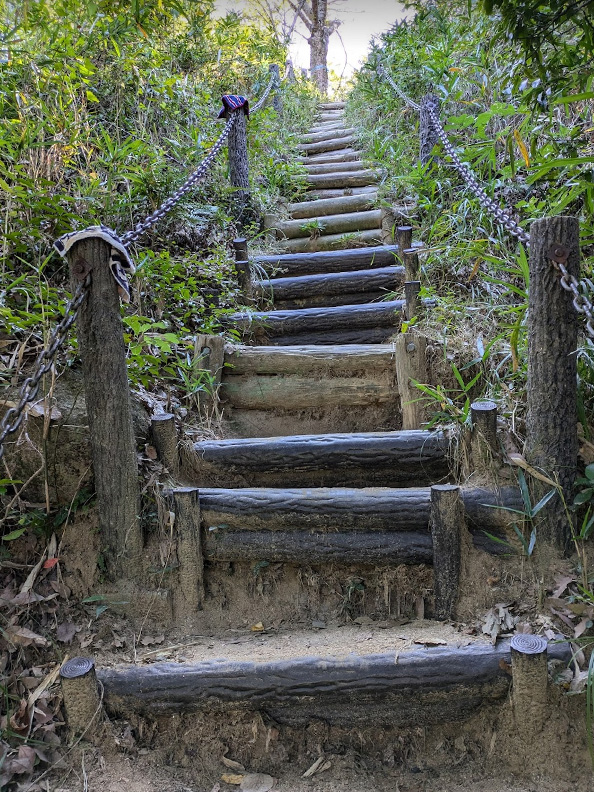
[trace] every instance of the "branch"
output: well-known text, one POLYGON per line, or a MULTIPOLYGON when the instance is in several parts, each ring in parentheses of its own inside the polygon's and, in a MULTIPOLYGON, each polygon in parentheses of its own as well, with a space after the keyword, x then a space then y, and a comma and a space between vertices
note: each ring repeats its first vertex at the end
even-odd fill
POLYGON ((303 7, 305 4, 305 0, 303 0, 298 7, 292 0, 288 0, 289 4, 296 14, 306 26, 309 31, 313 29, 314 25, 313 21, 308 17, 303 7))

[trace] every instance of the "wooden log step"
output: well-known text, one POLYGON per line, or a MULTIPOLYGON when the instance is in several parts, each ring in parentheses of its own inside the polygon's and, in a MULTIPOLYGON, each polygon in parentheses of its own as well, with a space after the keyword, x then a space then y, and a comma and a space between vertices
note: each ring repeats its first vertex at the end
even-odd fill
POLYGON ((390 266, 398 262, 398 245, 380 246, 334 252, 327 251, 315 253, 278 254, 254 257, 255 263, 269 272, 277 272, 295 276, 326 272, 341 272, 390 266))
POLYGON ((355 161, 341 161, 339 165, 333 163, 311 164, 306 164, 305 167, 308 175, 317 175, 335 173, 338 169, 342 172, 355 172, 360 171, 366 167, 360 159, 355 161))
POLYGON ((394 369, 394 346, 390 344, 372 346, 364 345, 356 345, 344 347, 327 346, 323 347, 303 347, 237 346, 229 345, 225 347, 225 377, 249 374, 308 374, 313 377, 340 373, 390 371, 394 369))
MULTIPOLYGON (((196 485, 239 486, 335 486, 364 483, 385 486, 417 486, 447 477, 449 471, 448 456, 449 440, 443 433, 417 430, 387 432, 319 434, 246 439, 206 440, 193 444, 195 454, 184 459, 188 467, 185 473, 196 485)), ((294 349, 288 349, 288 354, 294 358, 294 349)), ((273 353, 281 356, 284 351, 279 349, 273 353)), ((341 355, 335 351, 331 353, 335 358, 341 355)))
POLYGON ((353 146, 356 142, 356 138, 350 134, 349 136, 337 137, 327 140, 315 143, 307 144, 300 144, 299 149, 307 155, 319 154, 325 152, 334 151, 353 146))
POLYGON ((240 312, 228 315, 224 320, 226 325, 248 333, 262 327, 270 338, 284 334, 325 330, 368 328, 373 327, 386 327, 393 328, 399 326, 405 304, 405 300, 394 300, 381 303, 323 308, 312 308, 284 311, 252 312, 246 313, 240 312))
POLYGON ((350 171, 336 171, 330 174, 312 174, 307 176, 307 183, 311 188, 328 189, 347 189, 350 187, 362 187, 376 184, 381 177, 381 172, 370 169, 365 169, 352 172, 350 171))
POLYGON ((358 212, 348 212, 316 218, 281 221, 275 223, 274 228, 278 240, 291 239, 312 239, 312 231, 321 235, 335 235, 381 228, 382 212, 379 208, 358 212))
POLYGON ((221 385, 220 397, 223 402, 237 409, 260 410, 296 410, 312 408, 327 408, 345 406, 369 407, 395 401, 397 397, 397 392, 393 381, 390 377, 374 378, 368 375, 364 378, 346 377, 337 377, 318 380, 311 377, 268 375, 239 375, 227 377, 221 385))
POLYGON ((347 232, 340 234, 330 234, 311 239, 290 239, 284 240, 279 244, 282 249, 288 253, 311 253, 327 251, 337 251, 351 248, 377 246, 382 242, 381 228, 357 232, 347 232))
MULTIPOLYGON (((331 628, 324 631, 305 631, 294 634, 294 640, 285 636, 257 636, 260 661, 254 661, 250 653, 252 645, 224 646, 214 640, 212 650, 205 646, 192 649, 191 663, 167 662, 98 668, 97 676, 104 688, 106 710, 115 717, 136 713, 158 715, 186 712, 219 712, 231 709, 263 710, 276 722, 292 726, 306 726, 316 719, 340 727, 364 726, 428 727, 438 723, 451 723, 474 717, 481 707, 504 701, 509 695, 512 677, 506 672, 511 660, 510 640, 503 640, 494 645, 476 642, 464 647, 456 645, 403 649, 403 633, 396 628, 381 631, 381 639, 376 638, 374 627, 365 627, 372 637, 369 646, 384 640, 391 642, 374 653, 357 650, 359 635, 349 628, 331 628)), ((548 646, 548 658, 570 662, 571 650, 567 643, 553 642, 548 646)), ((436 626, 430 625, 431 637, 435 635, 436 626)))
POLYGON ((377 185, 372 185, 365 187, 340 188, 334 189, 318 189, 307 191, 308 200, 317 199, 321 199, 334 198, 342 196, 373 194, 377 194, 377 185))
POLYGON ((363 211, 372 207, 377 197, 377 192, 364 195, 343 196, 339 198, 325 199, 289 204, 288 210, 293 219, 302 219, 332 215, 345 212, 356 212, 363 211))
MULTIPOLYGON (((208 530, 223 526, 243 531, 282 530, 308 531, 313 530, 372 532, 417 532, 430 534, 431 488, 379 488, 232 488, 200 489, 200 514, 208 530)), ((482 488, 461 488, 460 493, 470 528, 480 526, 481 531, 496 531, 516 521, 514 515, 504 508, 493 508, 498 502, 509 508, 518 508, 521 502, 521 492, 513 486, 497 492, 482 488)))
POLYGON ((207 531, 203 544, 205 557, 212 561, 258 561, 267 560, 279 563, 322 565, 333 564, 352 565, 391 566, 401 564, 432 564, 433 554, 431 535, 416 532, 398 533, 362 533, 358 532, 324 533, 303 533, 295 531, 244 531, 231 528, 218 531, 207 531))
POLYGON ((309 133, 314 134, 321 132, 328 131, 333 129, 340 130, 345 128, 342 119, 330 121, 324 123, 318 124, 310 128, 309 133))
POLYGON ((356 130, 352 128, 339 127, 338 129, 324 130, 315 133, 310 131, 301 139, 300 144, 309 144, 322 142, 327 140, 338 139, 344 137, 354 137, 355 132, 356 130))
POLYGON ((340 111, 324 111, 319 115, 317 119, 318 123, 332 122, 337 121, 342 121, 344 117, 344 113, 340 111))
POLYGON ((351 148, 345 148, 347 149, 325 153, 307 157, 297 157, 296 161, 302 164, 319 164, 347 162, 360 160, 361 156, 361 152, 351 148))
MULTIPOLYGON (((275 310, 283 310, 320 307, 324 306, 331 307, 350 305, 357 305, 374 302, 380 302, 384 300, 389 296, 390 290, 383 289, 379 290, 367 291, 363 293, 353 292, 343 292, 331 295, 319 294, 301 298, 294 299, 274 300, 274 306, 275 310)), ((383 340, 387 340, 386 336, 383 340)))
POLYGON ((270 280, 261 280, 256 282, 256 288, 261 295, 276 300, 296 300, 319 295, 338 295, 351 292, 358 292, 364 295, 366 292, 391 291, 404 283, 404 266, 392 266, 380 268, 350 272, 327 273, 297 277, 274 278, 270 280))
POLYGON ((280 346, 309 345, 326 345, 330 344, 341 345, 364 344, 384 344, 393 340, 398 328, 382 327, 371 327, 362 329, 348 329, 333 331, 328 330, 303 332, 296 334, 287 334, 274 337, 269 343, 280 346))
POLYGON ((335 101, 333 102, 325 102, 318 105, 319 109, 324 111, 344 109, 346 106, 346 101, 335 101))

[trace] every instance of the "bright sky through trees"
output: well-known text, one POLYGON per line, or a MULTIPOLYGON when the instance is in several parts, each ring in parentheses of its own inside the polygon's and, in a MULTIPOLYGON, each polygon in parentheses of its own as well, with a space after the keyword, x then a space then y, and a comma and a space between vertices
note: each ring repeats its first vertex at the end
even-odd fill
MULTIPOLYGON (((341 19, 342 23, 338 30, 344 46, 336 33, 330 39, 328 62, 328 67, 340 75, 344 72, 347 77, 360 65, 368 52, 370 39, 391 27, 395 21, 404 17, 406 13, 402 5, 396 0, 348 0, 337 4, 329 13, 329 17, 341 19)), ((309 50, 306 40, 295 32, 293 37, 294 42, 291 48, 292 59, 296 67, 309 67, 309 50)), ((240 11, 247 4, 238 0, 216 0, 215 7, 218 14, 224 14, 230 11, 240 11)))

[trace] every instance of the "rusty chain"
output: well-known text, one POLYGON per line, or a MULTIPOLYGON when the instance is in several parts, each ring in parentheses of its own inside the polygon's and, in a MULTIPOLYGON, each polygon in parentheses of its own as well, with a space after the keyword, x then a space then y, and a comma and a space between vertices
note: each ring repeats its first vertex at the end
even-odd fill
MULTIPOLYGON (((430 122, 445 150, 456 168, 483 208, 491 212, 497 222, 529 248, 531 236, 513 218, 510 212, 500 207, 494 200, 489 197, 470 168, 458 156, 439 119, 437 100, 429 101, 425 105, 430 122)), ((589 337, 594 340, 594 306, 586 294, 594 292, 594 285, 587 277, 579 280, 569 273, 565 265, 568 254, 563 246, 558 246, 548 254, 553 264, 560 274, 560 283, 563 289, 571 293, 574 309, 586 318, 585 329, 589 337)), ((376 71, 385 78, 398 95, 407 105, 420 112, 422 107, 404 94, 381 64, 376 71)))
MULTIPOLYGON (((26 378, 19 392, 19 401, 17 405, 8 409, 0 423, 0 460, 4 454, 4 442, 8 436, 16 432, 20 427, 24 418, 26 407, 37 398, 42 377, 51 370, 58 352, 67 340, 68 333, 75 321, 90 285, 90 275, 77 288, 73 297, 66 305, 63 317, 52 333, 48 345, 39 355, 32 375, 26 378)), ((230 115, 221 134, 209 152, 200 164, 179 188, 150 215, 121 237, 122 243, 127 246, 136 240, 145 232, 171 211, 174 207, 208 171, 225 142, 237 120, 237 111, 230 115)), ((251 110, 256 113, 264 104, 276 84, 276 75, 273 75, 260 99, 251 110)))
POLYGON ((76 318, 78 311, 84 300, 90 285, 90 276, 87 276, 84 282, 80 283, 70 301, 66 304, 63 317, 52 333, 47 347, 42 350, 37 359, 33 374, 24 381, 19 393, 20 398, 17 405, 8 409, 0 423, 0 460, 3 456, 5 439, 18 430, 24 418, 26 406, 37 398, 39 390, 41 378, 51 370, 58 352, 67 339, 68 333, 76 318))

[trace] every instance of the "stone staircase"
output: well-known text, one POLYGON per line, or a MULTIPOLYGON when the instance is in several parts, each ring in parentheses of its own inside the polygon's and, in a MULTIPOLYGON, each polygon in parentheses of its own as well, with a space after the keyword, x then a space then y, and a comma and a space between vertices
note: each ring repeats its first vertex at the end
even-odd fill
MULTIPOLYGON (((382 234, 382 212, 375 208, 379 173, 359 160, 354 130, 344 127, 342 103, 321 104, 319 121, 302 143, 311 194, 290 208, 292 218, 273 225, 283 252, 256 258, 258 272, 268 273, 256 283, 255 297, 270 308, 231 315, 229 325, 241 333, 244 343, 227 346, 220 394, 228 439, 202 440, 185 449, 181 475, 188 487, 173 491, 171 506, 180 535, 191 538, 200 563, 183 558, 178 544, 179 576, 195 575, 202 609, 189 612, 182 602, 176 618, 186 617, 189 635, 200 634, 183 657, 126 670, 118 667, 100 672, 108 709, 146 714, 201 712, 202 719, 233 711, 257 713, 278 731, 319 722, 339 727, 433 728, 456 722, 471 722, 481 708, 502 706, 510 690, 510 642, 493 647, 483 636, 455 631, 450 620, 471 621, 506 595, 496 587, 510 561, 501 555, 512 508, 522 508, 516 488, 456 487, 448 435, 419 428, 404 431, 391 338, 399 332, 404 304, 402 251, 382 234)), ((278 759, 253 745, 251 765, 278 771, 278 759)), ((566 646, 554 645, 549 656, 567 656, 566 646)))

